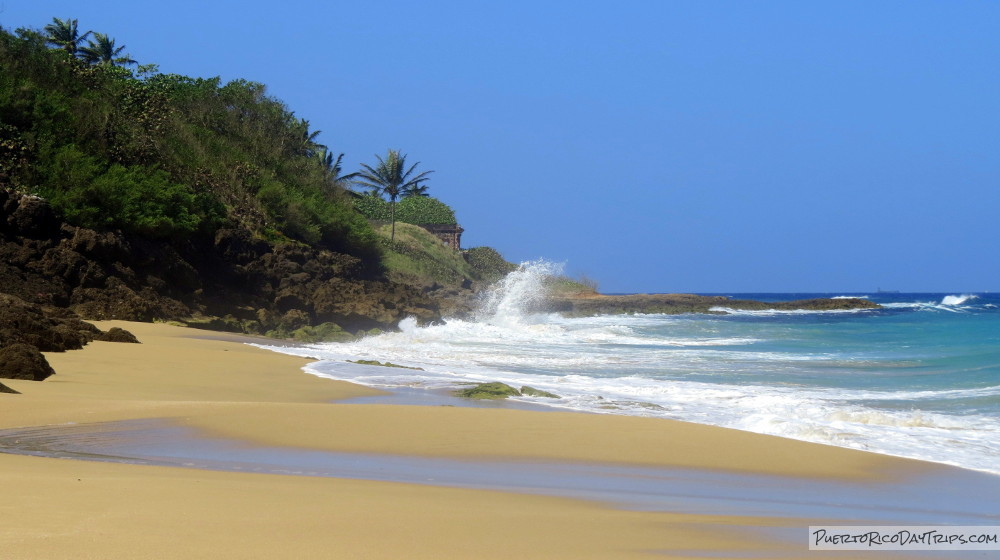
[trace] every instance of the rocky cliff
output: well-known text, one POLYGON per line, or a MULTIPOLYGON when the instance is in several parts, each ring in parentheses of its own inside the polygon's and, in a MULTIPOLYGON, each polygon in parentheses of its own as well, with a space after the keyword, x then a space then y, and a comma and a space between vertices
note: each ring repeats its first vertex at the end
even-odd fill
POLYGON ((173 243, 155 242, 114 232, 99 232, 61 223, 44 200, 0 189, 0 292, 15 295, 27 302, 57 308, 67 308, 85 318, 148 321, 156 319, 205 318, 213 327, 250 333, 285 332, 310 324, 332 322, 351 332, 391 327, 407 315, 427 322, 439 318, 438 303, 417 288, 365 276, 358 258, 297 244, 273 244, 253 237, 247 230, 220 229, 212 239, 194 239, 173 243))

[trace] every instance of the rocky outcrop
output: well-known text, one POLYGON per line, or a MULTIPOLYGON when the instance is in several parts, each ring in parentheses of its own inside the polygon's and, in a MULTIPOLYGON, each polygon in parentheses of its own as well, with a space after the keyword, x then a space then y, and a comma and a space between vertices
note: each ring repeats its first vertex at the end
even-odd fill
POLYGON ((257 238, 245 230, 221 229, 213 236, 168 243, 151 241, 115 232, 100 232, 60 223, 45 200, 0 188, 0 290, 34 304, 68 308, 86 319, 117 319, 138 321, 203 318, 191 324, 255 334, 291 332, 309 325, 332 322, 351 332, 393 328, 403 317, 412 316, 427 323, 440 318, 440 308, 433 297, 420 289, 372 277, 365 264, 355 257, 292 243, 276 245, 257 238))
POLYGON ((118 327, 113 327, 99 336, 98 336, 96 340, 106 342, 128 343, 132 343, 136 344, 140 342, 133 333, 118 327))
POLYGON ((34 381, 42 381, 55 373, 37 347, 19 342, 0 347, 0 377, 11 379, 18 379, 34 381))
MULTIPOLYGON (((39 305, 31 304, 8 294, 0 294, 0 348, 17 343, 29 345, 40 351, 57 352, 79 349, 102 334, 101 330, 89 323, 84 322, 73 314, 54 310, 48 313, 39 305)), ((0 377, 5 377, 1 370, 0 377)))
POLYGON ((102 340, 116 342, 138 342, 133 334, 121 328, 113 328, 106 332, 82 320, 74 313, 64 308, 45 307, 27 302, 11 294, 0 294, 0 378, 42 381, 55 373, 41 352, 59 352, 79 349, 93 340, 102 340))

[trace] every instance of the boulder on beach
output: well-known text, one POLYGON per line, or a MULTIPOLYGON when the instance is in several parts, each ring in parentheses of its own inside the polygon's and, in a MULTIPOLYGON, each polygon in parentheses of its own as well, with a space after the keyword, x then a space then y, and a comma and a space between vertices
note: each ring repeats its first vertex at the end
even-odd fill
POLYGON ((56 373, 36 346, 23 343, 14 343, 0 348, 0 378, 17 379, 41 381, 56 373))
POLYGON ((112 327, 106 332, 97 337, 96 340, 108 342, 133 343, 140 343, 140 341, 130 332, 124 329, 117 327, 112 327))

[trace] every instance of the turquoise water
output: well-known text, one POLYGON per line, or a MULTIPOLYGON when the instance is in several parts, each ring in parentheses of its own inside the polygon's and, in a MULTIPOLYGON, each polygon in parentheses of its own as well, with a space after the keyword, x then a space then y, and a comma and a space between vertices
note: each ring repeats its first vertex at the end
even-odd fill
POLYGON ((723 294, 735 297, 777 301, 818 297, 860 296, 884 306, 878 310, 823 312, 756 311, 716 314, 606 316, 576 318, 522 313, 525 304, 543 295, 540 278, 550 269, 537 262, 514 274, 483 302, 483 311, 476 321, 448 320, 445 324, 423 327, 404 319, 398 331, 355 342, 276 350, 323 358, 307 369, 316 375, 385 388, 403 387, 439 390, 471 382, 502 381, 517 387, 528 385, 560 395, 559 399, 527 398, 523 400, 562 409, 671 418, 950 464, 1000 474, 1000 297, 990 294, 723 294), (371 359, 424 368, 420 371, 347 364, 346 360, 371 359))

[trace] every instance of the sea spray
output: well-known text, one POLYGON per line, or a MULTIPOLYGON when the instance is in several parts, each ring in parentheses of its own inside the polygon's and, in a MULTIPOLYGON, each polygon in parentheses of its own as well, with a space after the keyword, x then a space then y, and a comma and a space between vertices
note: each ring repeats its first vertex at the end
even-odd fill
POLYGON ((517 269, 508 274, 484 293, 478 310, 475 315, 477 322, 499 325, 514 325, 521 324, 524 317, 539 305, 547 295, 546 280, 562 273, 562 265, 543 260, 522 262, 517 269))

